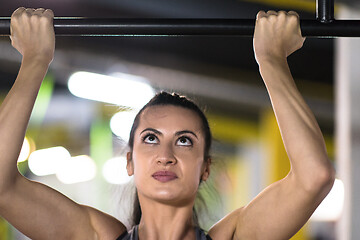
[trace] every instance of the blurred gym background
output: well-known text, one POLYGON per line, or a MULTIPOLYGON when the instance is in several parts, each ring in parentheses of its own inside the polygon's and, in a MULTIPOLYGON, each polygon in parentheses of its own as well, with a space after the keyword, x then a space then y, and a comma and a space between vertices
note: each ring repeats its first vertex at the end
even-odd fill
MULTIPOLYGON (((19 170, 28 178, 42 182, 58 190, 77 202, 98 208, 117 217, 127 223, 128 204, 121 204, 121 196, 129 195, 131 183, 125 170, 126 143, 132 119, 137 110, 155 93, 161 90, 177 92, 190 97, 206 109, 214 137, 213 155, 214 159, 211 182, 217 191, 203 189, 209 212, 202 222, 203 227, 207 229, 230 211, 246 204, 269 184, 285 176, 290 168, 266 90, 258 72, 258 67, 253 56, 252 39, 244 37, 203 37, 57 37, 55 57, 41 88, 31 119, 21 155, 18 164, 19 170)), ((14 0, 1 2, 0 16, 9 17, 18 6, 51 8, 57 16, 77 16, 107 18, 254 18, 259 10, 296 10, 303 19, 314 19, 316 8, 315 0, 213 0, 201 1, 121 0, 68 0, 56 1, 14 0)), ((337 58, 336 50, 337 40, 308 38, 302 49, 289 57, 289 63, 298 87, 313 111, 324 134, 329 155, 336 167, 335 120, 335 90, 337 58)), ((306 240, 337 239, 337 226, 344 206, 344 183, 338 178, 331 193, 306 226, 293 238, 306 240)), ((0 103, 4 98, 15 80, 22 56, 11 45, 8 37, 0 37, 0 103)), ((0 239, 27 239, 4 220, 0 218, 0 239)), ((356 9, 360 10, 360 5, 350 0, 336 1, 336 13, 345 9, 356 14, 356 9)))

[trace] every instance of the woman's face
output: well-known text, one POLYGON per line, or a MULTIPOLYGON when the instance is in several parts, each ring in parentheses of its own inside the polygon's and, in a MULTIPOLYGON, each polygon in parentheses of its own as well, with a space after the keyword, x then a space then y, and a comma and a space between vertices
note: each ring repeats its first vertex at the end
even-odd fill
POLYGON ((196 113, 191 110, 176 106, 170 105, 163 106, 153 106, 145 109, 141 115, 138 127, 135 132, 133 150, 132 154, 128 153, 128 165, 127 167, 129 175, 133 175, 140 199, 147 198, 166 203, 178 205, 194 201, 196 195, 200 180, 206 180, 209 174, 209 164, 204 161, 204 152, 205 140, 200 117, 196 113))

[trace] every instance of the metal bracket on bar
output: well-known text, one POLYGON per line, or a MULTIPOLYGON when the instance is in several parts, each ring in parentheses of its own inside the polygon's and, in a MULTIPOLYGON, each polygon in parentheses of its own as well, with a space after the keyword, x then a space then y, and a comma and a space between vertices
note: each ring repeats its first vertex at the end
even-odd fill
POLYGON ((328 23, 334 21, 334 0, 316 0, 316 19, 321 22, 324 23, 328 23))

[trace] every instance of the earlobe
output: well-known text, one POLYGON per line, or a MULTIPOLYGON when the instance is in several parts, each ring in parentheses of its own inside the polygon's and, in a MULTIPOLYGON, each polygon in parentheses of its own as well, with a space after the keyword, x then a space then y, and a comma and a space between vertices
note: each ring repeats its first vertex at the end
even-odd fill
POLYGON ((130 152, 128 152, 126 156, 127 160, 127 164, 126 168, 129 176, 132 176, 134 173, 134 168, 132 158, 132 153, 130 152))

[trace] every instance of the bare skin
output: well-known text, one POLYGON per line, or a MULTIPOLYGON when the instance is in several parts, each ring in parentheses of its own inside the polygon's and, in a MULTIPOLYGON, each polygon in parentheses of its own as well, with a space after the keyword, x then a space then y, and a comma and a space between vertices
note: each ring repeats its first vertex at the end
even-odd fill
POLYGON ((256 59, 259 65, 260 72, 268 91, 286 150, 291 164, 291 170, 285 178, 269 186, 246 206, 235 211, 215 225, 210 231, 210 236, 220 237, 224 228, 228 225, 235 226, 233 239, 288 239, 296 233, 306 222, 333 186, 335 172, 328 158, 322 134, 312 113, 297 89, 287 63, 287 57, 302 46, 305 39, 301 36, 298 15, 294 12, 278 12, 270 11, 266 13, 262 11, 257 14, 256 26, 254 36, 254 50, 256 59))
MULTIPOLYGON (((321 132, 313 115, 298 91, 290 72, 286 59, 290 54, 300 48, 305 40, 301 36, 298 16, 293 12, 271 12, 258 13, 254 37, 254 49, 261 75, 267 88, 291 164, 291 170, 284 179, 269 186, 245 207, 235 210, 210 228, 209 235, 214 239, 288 239, 300 229, 330 190, 334 180, 334 170, 327 156, 321 132)), ((53 15, 52 10, 19 8, 13 13, 11 23, 11 36, 12 44, 23 56, 22 62, 17 79, 0 108, 0 214, 22 232, 32 239, 95 239, 113 240, 126 230, 125 226, 118 220, 95 209, 78 204, 52 189, 41 184, 26 179, 17 171, 16 164, 34 102, 42 80, 54 55, 55 39, 52 24, 53 15)), ((134 175, 138 190, 143 213, 139 228, 140 239, 195 239, 192 218, 192 208, 200 179, 206 180, 210 173, 210 166, 203 161, 204 138, 200 121, 195 113, 182 108, 171 106, 149 107, 142 115, 139 126, 135 134, 133 154, 128 154, 128 174, 134 175), (169 181, 161 182, 153 176, 156 171, 171 170, 177 177, 169 181)))
POLYGON ((139 239, 195 239, 194 224, 192 220, 192 210, 196 196, 200 179, 204 181, 208 178, 210 169, 208 164, 204 161, 204 152, 205 140, 200 119, 193 111, 179 107, 173 106, 155 106, 147 109, 143 112, 137 129, 134 136, 134 146, 132 155, 128 154, 128 171, 129 175, 134 175, 140 203, 142 207, 142 217, 139 226, 139 239), (176 178, 166 182, 162 182, 154 178, 153 174, 158 171, 170 171, 176 174, 176 178))

